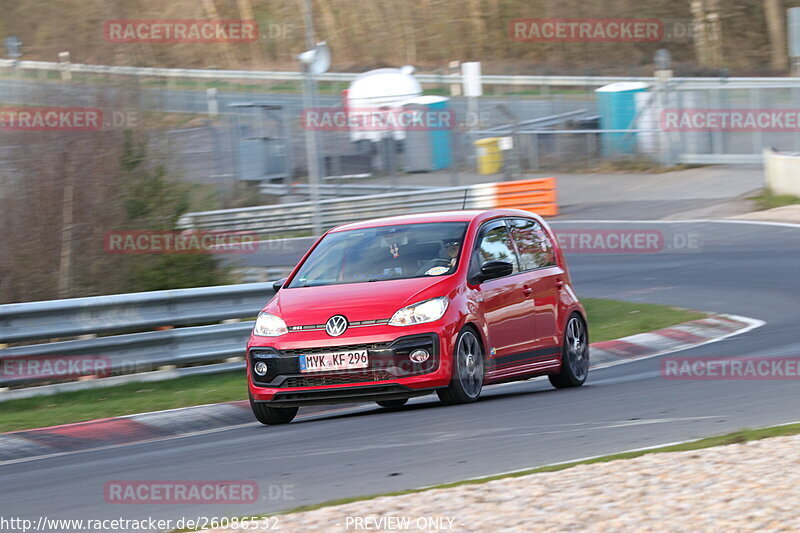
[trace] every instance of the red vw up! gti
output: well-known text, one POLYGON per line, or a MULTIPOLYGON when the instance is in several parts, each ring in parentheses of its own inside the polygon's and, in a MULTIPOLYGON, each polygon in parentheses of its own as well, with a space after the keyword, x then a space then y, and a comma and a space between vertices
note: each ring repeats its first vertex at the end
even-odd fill
POLYGON ((436 392, 445 405, 477 401, 484 385, 547 375, 556 388, 580 386, 586 380, 589 367, 589 345, 585 312, 574 292, 565 259, 549 226, 538 216, 525 211, 500 209, 484 211, 456 211, 385 218, 343 225, 326 232, 310 249, 287 278, 275 283, 276 294, 259 315, 247 346, 247 374, 250 402, 256 418, 265 425, 291 422, 300 405, 373 401, 384 407, 399 408, 411 397, 436 392))

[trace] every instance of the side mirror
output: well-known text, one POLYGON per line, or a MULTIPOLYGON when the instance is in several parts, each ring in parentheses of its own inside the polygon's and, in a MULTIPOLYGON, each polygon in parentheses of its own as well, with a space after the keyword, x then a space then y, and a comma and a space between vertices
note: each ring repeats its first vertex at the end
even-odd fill
POLYGON ((509 275, 513 273, 513 266, 511 263, 503 261, 486 261, 481 267, 481 271, 476 277, 476 281, 479 283, 489 280, 509 275))
POLYGON ((273 283, 273 291, 277 293, 284 285, 287 279, 288 278, 281 278, 273 283))

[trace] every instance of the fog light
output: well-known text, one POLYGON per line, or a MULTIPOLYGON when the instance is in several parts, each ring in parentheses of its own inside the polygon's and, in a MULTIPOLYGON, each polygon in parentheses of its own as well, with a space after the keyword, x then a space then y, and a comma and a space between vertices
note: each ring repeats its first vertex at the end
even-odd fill
POLYGON ((415 349, 410 353, 409 357, 412 362, 417 363, 421 363, 426 361, 430 357, 430 353, 424 349, 415 349))
POLYGON ((266 364, 266 363, 259 361, 254 366, 254 372, 259 376, 263 376, 267 374, 268 368, 266 364))

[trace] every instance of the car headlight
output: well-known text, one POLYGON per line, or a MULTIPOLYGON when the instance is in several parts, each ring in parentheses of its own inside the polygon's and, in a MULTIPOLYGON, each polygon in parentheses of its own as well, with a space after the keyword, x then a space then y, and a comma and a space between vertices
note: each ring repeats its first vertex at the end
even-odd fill
POLYGON ((258 316, 253 330, 253 334, 258 336, 275 337, 288 333, 288 329, 284 321, 279 317, 266 312, 261 312, 258 316))
POLYGON ((413 304, 400 309, 393 315, 389 322, 389 325, 398 326, 407 326, 435 321, 441 318, 444 314, 450 301, 445 297, 437 297, 413 304))

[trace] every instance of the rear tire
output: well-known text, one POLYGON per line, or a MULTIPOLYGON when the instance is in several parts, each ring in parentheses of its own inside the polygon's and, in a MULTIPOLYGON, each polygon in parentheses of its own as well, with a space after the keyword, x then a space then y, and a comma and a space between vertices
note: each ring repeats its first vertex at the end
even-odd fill
POLYGON ((564 335, 564 340, 562 346, 562 360, 560 373, 547 376, 552 385, 557 388, 579 387, 587 380, 589 368, 589 345, 586 325, 581 316, 574 312, 568 320, 564 335))
POLYGON ((298 407, 280 407, 282 408, 271 407, 262 402, 254 402, 251 398, 250 402, 251 408, 256 419, 261 423, 265 425, 276 425, 289 423, 294 419, 298 411, 298 407))
POLYGON ((440 389, 436 391, 440 401, 446 405, 454 405, 474 402, 478 400, 481 392, 485 375, 483 350, 480 341, 472 328, 467 327, 460 332, 456 340, 453 358, 453 369, 450 385, 445 389, 440 389))
POLYGON ((408 401, 408 399, 395 399, 393 400, 384 400, 376 402, 378 406, 388 409, 398 409, 404 406, 408 401))

